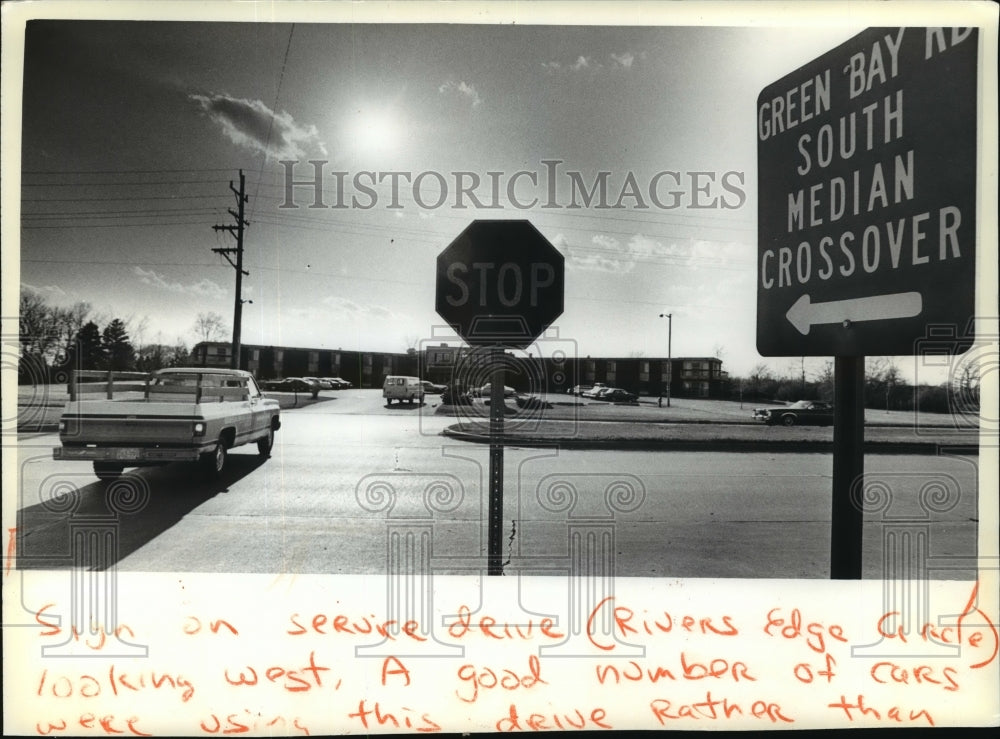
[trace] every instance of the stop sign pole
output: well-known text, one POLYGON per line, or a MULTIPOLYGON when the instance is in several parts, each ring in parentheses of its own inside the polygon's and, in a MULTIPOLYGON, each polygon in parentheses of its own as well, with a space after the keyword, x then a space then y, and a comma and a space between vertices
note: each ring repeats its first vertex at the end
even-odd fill
POLYGON ((527 220, 475 220, 448 245, 437 258, 436 311, 470 345, 490 347, 491 381, 489 433, 490 452, 487 531, 488 575, 502 575, 503 472, 505 388, 504 353, 506 348, 526 349, 562 313, 564 298, 564 256, 527 220))
POLYGON ((505 375, 503 365, 504 347, 498 346, 491 349, 491 389, 490 398, 491 404, 489 430, 490 442, 488 515, 488 575, 503 575, 503 567, 501 546, 503 515, 504 428, 505 397, 504 393, 505 375))

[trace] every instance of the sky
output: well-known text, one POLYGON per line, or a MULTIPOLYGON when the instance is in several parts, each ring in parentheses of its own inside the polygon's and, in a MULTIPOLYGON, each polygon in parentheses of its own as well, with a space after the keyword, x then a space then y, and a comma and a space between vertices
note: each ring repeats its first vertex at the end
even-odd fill
POLYGON ((557 25, 312 22, 308 14, 294 23, 35 20, 25 34, 21 170, 20 286, 57 305, 90 302, 98 316, 127 318, 145 342, 194 344, 196 315, 216 311, 232 326, 235 269, 214 249, 235 247, 231 234, 212 226, 232 226, 240 169, 246 176, 243 343, 398 352, 441 339, 444 322, 435 312, 435 258, 473 219, 527 218, 565 257, 565 309, 550 334, 582 356, 666 356, 669 312, 672 356, 718 356, 736 376, 763 362, 780 372, 799 367, 799 358, 762 358, 756 352, 756 101, 762 88, 863 30, 860 17, 838 14, 806 27, 754 26, 573 25, 580 16, 568 14, 557 25), (286 178, 313 180, 313 161, 323 161, 322 204, 311 186, 285 187, 286 178), (474 199, 456 195, 456 172, 479 180, 474 199), (607 208, 581 194, 603 177, 607 208))

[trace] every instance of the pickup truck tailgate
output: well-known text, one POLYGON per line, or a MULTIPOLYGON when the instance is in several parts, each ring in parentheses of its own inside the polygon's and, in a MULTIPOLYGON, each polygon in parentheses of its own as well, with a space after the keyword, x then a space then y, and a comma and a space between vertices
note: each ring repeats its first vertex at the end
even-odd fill
POLYGON ((90 403, 71 402, 64 410, 60 432, 60 439, 64 445, 83 444, 145 446, 164 444, 190 444, 194 437, 194 424, 201 416, 195 403, 156 403, 123 401, 111 403, 101 403, 99 408, 89 407, 90 403), (114 412, 109 412, 109 405, 113 406, 114 412))

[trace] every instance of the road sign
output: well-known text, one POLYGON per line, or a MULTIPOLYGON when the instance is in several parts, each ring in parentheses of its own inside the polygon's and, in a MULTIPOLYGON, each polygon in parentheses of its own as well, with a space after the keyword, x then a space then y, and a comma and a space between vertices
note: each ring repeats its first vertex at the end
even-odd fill
POLYGON ((822 356, 909 355, 931 325, 950 325, 963 333, 975 310, 978 31, 974 28, 871 28, 765 88, 757 99, 758 199, 757 349, 763 356, 822 356))
POLYGON ((497 344, 514 348, 526 348, 562 313, 564 301, 564 256, 527 220, 475 220, 437 257, 436 312, 452 326, 465 341, 472 345, 497 344))

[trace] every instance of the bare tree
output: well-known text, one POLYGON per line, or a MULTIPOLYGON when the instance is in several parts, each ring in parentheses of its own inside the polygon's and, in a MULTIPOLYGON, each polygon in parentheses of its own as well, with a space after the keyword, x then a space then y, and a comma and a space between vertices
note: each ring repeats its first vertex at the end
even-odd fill
POLYGON ((43 297, 33 292, 25 291, 20 295, 19 310, 19 331, 22 356, 31 356, 41 359, 49 359, 59 348, 59 344, 62 333, 60 323, 59 310, 47 304, 43 297))
POLYGON ((834 362, 828 359, 823 364, 821 368, 815 373, 815 380, 818 386, 819 395, 821 399, 829 401, 833 400, 835 392, 835 371, 834 362))
POLYGON ((228 331, 225 320, 220 314, 213 311, 214 312, 199 313, 194 324, 194 331, 201 342, 222 341, 228 331))
POLYGON ((145 334, 149 326, 149 316, 138 317, 133 314, 124 319, 124 323, 134 346, 139 350, 145 343, 145 334))
POLYGON ((60 344, 66 355, 70 352, 71 346, 84 325, 91 319, 92 305, 84 301, 79 301, 67 308, 54 308, 54 315, 60 331, 60 344))
POLYGON ((952 382, 961 402, 966 410, 978 408, 980 402, 981 368, 979 362, 981 358, 969 353, 963 356, 952 375, 952 382))
POLYGON ((753 397, 759 396, 762 383, 767 381, 773 379, 773 374, 770 368, 765 363, 759 363, 751 369, 749 377, 753 397))

